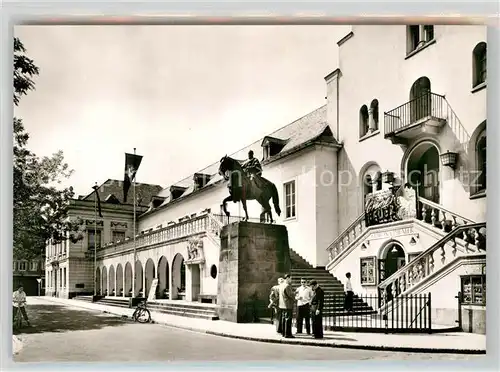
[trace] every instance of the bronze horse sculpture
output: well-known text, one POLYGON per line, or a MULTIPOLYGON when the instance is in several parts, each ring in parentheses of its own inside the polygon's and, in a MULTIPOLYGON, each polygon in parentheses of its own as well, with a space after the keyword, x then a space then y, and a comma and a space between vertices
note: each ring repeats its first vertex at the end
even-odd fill
POLYGON ((238 160, 233 159, 226 155, 221 159, 219 169, 219 174, 223 176, 226 181, 229 181, 228 186, 230 195, 222 201, 222 208, 228 218, 230 214, 226 207, 227 201, 241 202, 245 213, 245 217, 244 221, 248 220, 247 204, 246 203, 247 200, 257 200, 264 210, 260 215, 260 222, 265 222, 266 213, 270 218, 270 222, 273 223, 272 211, 269 201, 272 197, 274 208, 278 216, 282 213, 279 204, 279 198, 276 186, 270 181, 262 177, 256 182, 249 177, 238 160))

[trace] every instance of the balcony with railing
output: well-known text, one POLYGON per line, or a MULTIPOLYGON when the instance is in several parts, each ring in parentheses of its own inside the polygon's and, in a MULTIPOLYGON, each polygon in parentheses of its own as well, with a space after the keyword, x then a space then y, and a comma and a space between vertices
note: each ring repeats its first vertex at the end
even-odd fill
POLYGON ((384 113, 385 138, 390 139, 393 143, 406 144, 408 140, 414 138, 424 132, 434 134, 438 134, 448 119, 449 115, 449 106, 444 96, 430 92, 426 92, 418 97, 394 109, 384 113))

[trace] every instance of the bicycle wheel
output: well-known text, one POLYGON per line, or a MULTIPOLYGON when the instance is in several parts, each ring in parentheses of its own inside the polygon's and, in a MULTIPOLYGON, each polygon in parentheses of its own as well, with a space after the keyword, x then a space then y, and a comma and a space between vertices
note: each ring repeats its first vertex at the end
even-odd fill
POLYGON ((15 327, 16 329, 20 329, 22 326, 22 316, 21 312, 18 307, 17 313, 16 311, 15 323, 15 327))
POLYGON ((141 323, 148 323, 151 319, 150 311, 147 309, 140 309, 137 314, 136 316, 136 320, 141 323))

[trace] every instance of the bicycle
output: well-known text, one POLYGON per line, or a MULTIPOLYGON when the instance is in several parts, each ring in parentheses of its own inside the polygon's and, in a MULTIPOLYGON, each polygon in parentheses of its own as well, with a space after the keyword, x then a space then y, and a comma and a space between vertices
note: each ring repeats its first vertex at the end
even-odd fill
MULTIPOLYGON (((23 317, 20 306, 18 306, 14 318, 13 326, 15 329, 19 329, 22 328, 23 322, 23 317)), ((18 305, 21 305, 22 302, 18 302, 18 305)))
POLYGON ((137 322, 142 323, 149 323, 151 320, 151 314, 149 310, 148 308, 147 310, 147 301, 145 300, 146 301, 141 301, 136 308, 132 316, 132 319, 137 322))

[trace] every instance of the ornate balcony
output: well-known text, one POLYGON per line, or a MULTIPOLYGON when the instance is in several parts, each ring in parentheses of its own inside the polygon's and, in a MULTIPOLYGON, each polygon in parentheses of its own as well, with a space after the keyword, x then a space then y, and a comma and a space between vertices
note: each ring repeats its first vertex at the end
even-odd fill
POLYGON ((390 139, 392 143, 406 145, 407 141, 423 133, 438 134, 446 123, 448 116, 448 105, 444 97, 434 93, 428 92, 388 112, 384 112, 385 136, 386 139, 390 139))

